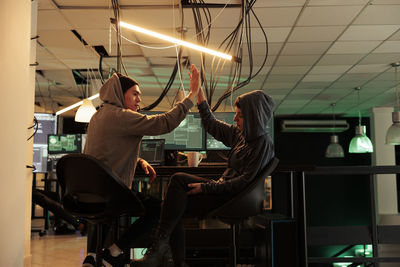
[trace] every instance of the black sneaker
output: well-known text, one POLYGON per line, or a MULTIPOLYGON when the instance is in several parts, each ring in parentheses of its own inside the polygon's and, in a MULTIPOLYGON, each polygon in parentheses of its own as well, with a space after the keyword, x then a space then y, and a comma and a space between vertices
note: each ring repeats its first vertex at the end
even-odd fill
POLYGON ((82 266, 83 267, 95 267, 96 265, 95 257, 91 255, 87 255, 84 260, 82 266))
POLYGON ((102 261, 104 266, 109 267, 125 267, 125 264, 123 254, 121 254, 115 257, 111 255, 109 249, 103 249, 102 252, 102 261))

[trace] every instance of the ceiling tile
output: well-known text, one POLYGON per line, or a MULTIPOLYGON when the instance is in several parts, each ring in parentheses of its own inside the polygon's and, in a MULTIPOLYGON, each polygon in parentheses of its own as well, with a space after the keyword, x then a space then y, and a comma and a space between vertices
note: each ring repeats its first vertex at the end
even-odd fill
POLYGON ((271 74, 304 74, 309 68, 309 66, 276 66, 272 69, 271 74))
POLYGON ((317 65, 316 67, 315 65, 309 73, 309 75, 328 74, 340 74, 346 72, 350 67, 351 69, 352 65, 339 65, 327 66, 317 65))
POLYGON ((42 47, 43 46, 37 45, 36 52, 36 57, 38 60, 47 59, 55 59, 55 58, 51 53, 50 55, 49 51, 42 47))
MULTIPOLYGON (((281 7, 277 8, 254 8, 255 12, 261 24, 264 28, 269 27, 291 27, 295 22, 300 12, 301 7, 281 7)), ((256 20, 252 17, 251 25, 254 27, 258 24, 256 20)))
POLYGON ((288 82, 296 82, 302 78, 304 76, 302 75, 286 75, 276 74, 274 75, 269 75, 267 82, 268 85, 268 83, 281 82, 283 81, 288 82))
POLYGON ((257 1, 254 6, 255 7, 278 7, 297 6, 302 6, 305 4, 306 0, 270 0, 268 1, 257 1))
POLYGON ((344 29, 344 26, 327 26, 323 27, 319 26, 314 26, 316 27, 295 27, 288 41, 291 42, 317 42, 334 41, 340 34, 344 29))
POLYGON ((68 67, 58 60, 56 59, 38 59, 39 66, 36 66, 36 70, 55 70, 68 69, 68 67))
POLYGON ((152 66, 157 65, 163 65, 170 66, 174 66, 177 61, 177 58, 175 57, 152 57, 150 58, 149 59, 150 63, 152 66))
POLYGON ((317 61, 320 56, 321 55, 309 55, 289 56, 283 56, 281 55, 277 61, 276 64, 278 66, 297 66, 308 65, 312 65, 317 61))
MULTIPOLYGON (((252 44, 252 48, 253 56, 264 55, 265 55, 266 51, 266 47, 265 43, 257 43, 253 42, 252 44)), ((283 44, 284 43, 276 43, 268 42, 268 55, 270 56, 274 56, 278 54, 283 44)), ((243 53, 244 55, 248 55, 249 54, 246 45, 243 45, 244 49, 243 48, 243 53)))
POLYGON ((333 44, 333 46, 328 50, 327 54, 364 54, 368 53, 378 46, 381 42, 379 41, 338 41, 333 44))
POLYGON ((38 8, 39 12, 41 10, 47 10, 51 9, 52 10, 56 9, 56 6, 50 1, 52 0, 40 0, 36 1, 38 2, 38 8))
POLYGON ((66 59, 62 59, 65 65, 72 69, 79 69, 96 68, 96 70, 99 66, 99 59, 93 56, 94 57, 88 58, 82 58, 66 59))
MULTIPOLYGON (((136 8, 134 9, 123 9, 121 13, 121 20, 127 23, 131 24, 151 30, 167 28, 177 28, 178 25, 180 25, 179 14, 179 9, 165 8, 162 9, 158 8, 136 8)), ((179 33, 175 30, 174 33, 177 37, 179 33)))
MULTIPOLYGON (((209 9, 211 16, 211 22, 212 28, 227 28, 234 27, 238 24, 240 15, 240 8, 227 8, 223 9, 217 8, 211 8, 209 9)), ((195 28, 194 18, 193 16, 193 12, 191 8, 186 8, 182 11, 184 11, 184 23, 185 27, 190 28, 195 28)), ((203 13, 201 13, 201 17, 203 22, 203 29, 207 28, 208 24, 206 24, 206 20, 203 13)), ((176 19, 175 25, 180 25, 180 21, 179 19, 180 15, 177 14, 176 19)))
POLYGON ((279 82, 281 83, 273 82, 269 82, 265 83, 263 88, 267 90, 270 89, 280 89, 278 90, 287 89, 291 89, 295 86, 296 82, 294 81, 292 82, 279 82))
POLYGON ((71 25, 60 15, 60 11, 58 10, 40 10, 42 11, 38 11, 37 28, 41 30, 66 30, 71 29, 71 25))
POLYGON ((93 0, 89 1, 71 0, 58 0, 56 1, 59 6, 82 6, 80 7, 89 6, 108 6, 109 4, 107 0, 93 0))
POLYGON ((398 1, 396 5, 368 5, 367 7, 357 19, 355 20, 354 25, 374 25, 378 24, 391 25, 400 24, 400 6, 398 1))
POLYGON ((307 90, 319 90, 324 88, 330 85, 332 83, 330 82, 306 82, 303 80, 296 88, 296 90, 300 89, 307 90))
POLYGON ((337 54, 333 55, 324 55, 322 59, 318 62, 318 65, 353 65, 360 61, 361 59, 364 55, 362 54, 337 54))
MULTIPOLYGON (((264 29, 266 33, 268 40, 268 42, 272 42, 276 43, 283 42, 285 41, 289 33, 291 28, 287 27, 283 28, 284 27, 277 27, 275 28, 266 28, 264 29)), ((257 31, 251 30, 259 37, 254 39, 254 42, 263 42, 264 40, 262 35, 260 31, 258 29, 257 31)))
POLYGON ((389 40, 400 40, 400 28, 398 31, 389 38, 389 40))
POLYGON ((332 82, 339 78, 342 75, 340 74, 313 74, 315 75, 309 74, 302 80, 305 82, 327 82, 331 81, 332 82))
POLYGON ((348 5, 363 5, 367 4, 370 0, 310 0, 308 4, 308 6, 312 6, 329 5, 335 5, 339 6, 348 5))
POLYGON ((363 6, 323 6, 319 7, 307 7, 303 12, 296 26, 322 26, 327 25, 325 26, 345 25, 349 24, 355 16, 359 13, 363 6), (337 15, 340 14, 340 16, 337 15))
POLYGON ((350 26, 339 39, 341 41, 350 41, 373 40, 379 40, 381 41, 386 39, 392 34, 396 31, 400 29, 400 25, 356 25, 354 26, 350 26))
POLYGON ((38 32, 40 39, 41 44, 47 48, 56 57, 60 59, 65 58, 89 58, 93 56, 93 52, 84 46, 75 36, 71 31, 67 30, 47 30, 38 32))
POLYGON ((321 54, 326 51, 326 49, 333 43, 331 42, 300 42, 292 43, 288 42, 290 43, 286 43, 282 51, 281 55, 300 55, 321 54))
POLYGON ((72 25, 74 29, 109 29, 110 25, 110 17, 112 17, 110 10, 104 9, 62 9, 61 12, 72 25))
POLYGON ((386 71, 388 69, 388 65, 386 64, 372 64, 368 65, 358 65, 353 68, 348 72, 350 73, 378 73, 386 71))
POLYGON ((374 49, 374 53, 396 53, 400 52, 400 40, 398 41, 386 41, 375 50, 374 49))
MULTIPOLYGON (((142 6, 149 5, 167 5, 165 6, 174 5, 178 5, 180 2, 180 0, 135 0, 134 3, 134 5, 138 5, 142 6)), ((124 6, 132 6, 133 1, 131 0, 119 0, 119 4, 123 7, 124 6)), ((108 0, 106 0, 107 2, 108 4, 108 0)))
POLYGON ((367 57, 363 59, 362 64, 389 64, 400 60, 400 53, 374 53, 367 56, 367 57))

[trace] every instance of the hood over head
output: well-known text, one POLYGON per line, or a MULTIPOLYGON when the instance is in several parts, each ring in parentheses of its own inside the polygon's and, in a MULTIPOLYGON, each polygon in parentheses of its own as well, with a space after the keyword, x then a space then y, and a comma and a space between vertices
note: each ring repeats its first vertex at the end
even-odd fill
POLYGON ((256 90, 251 92, 240 95, 236 100, 235 103, 241 109, 243 116, 243 134, 246 140, 249 141, 256 139, 258 137, 267 133, 267 125, 271 117, 272 117, 275 104, 271 97, 270 97, 260 90, 256 90))
POLYGON ((101 88, 100 91, 100 99, 105 103, 117 106, 118 107, 125 108, 124 97, 120 81, 117 74, 115 72, 106 82, 101 88))

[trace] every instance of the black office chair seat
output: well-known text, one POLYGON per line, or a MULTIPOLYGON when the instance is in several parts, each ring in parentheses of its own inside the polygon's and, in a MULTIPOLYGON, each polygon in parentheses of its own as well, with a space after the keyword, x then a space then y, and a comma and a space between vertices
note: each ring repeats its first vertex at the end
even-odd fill
POLYGON ((144 207, 133 191, 120 181, 118 177, 110 168, 100 161, 91 156, 83 154, 71 154, 63 157, 57 162, 57 177, 64 193, 62 201, 64 209, 74 215, 85 219, 91 223, 99 225, 97 233, 96 265, 101 266, 100 252, 102 248, 102 224, 109 222, 122 215, 130 214, 138 217, 144 213, 144 207))
POLYGON ((232 266, 236 266, 236 257, 238 245, 236 243, 239 229, 237 229, 241 222, 251 217, 258 215, 264 211, 265 189, 264 190, 265 179, 272 174, 279 162, 279 159, 273 157, 268 164, 245 189, 240 192, 231 199, 219 207, 209 212, 205 217, 209 217, 216 218, 225 223, 230 225, 232 234, 232 247, 231 256, 232 266))

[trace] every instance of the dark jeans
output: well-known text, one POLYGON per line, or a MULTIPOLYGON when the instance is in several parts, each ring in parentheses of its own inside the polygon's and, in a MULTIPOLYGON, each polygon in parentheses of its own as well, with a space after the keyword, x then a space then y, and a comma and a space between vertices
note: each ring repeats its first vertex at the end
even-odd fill
POLYGON ((215 208, 220 206, 232 197, 229 195, 207 195, 203 194, 191 195, 187 195, 187 193, 190 189, 187 184, 194 183, 205 182, 210 180, 185 173, 176 173, 171 177, 166 195, 162 205, 159 227, 161 234, 170 235, 170 244, 175 264, 184 261, 185 253, 185 234, 182 219, 184 217, 202 217, 215 208))
POLYGON ((53 213, 55 217, 55 225, 59 225, 61 219, 72 225, 76 228, 79 224, 79 220, 78 220, 73 216, 66 212, 60 203, 59 195, 55 192, 41 190, 37 189, 32 189, 32 201, 43 208, 47 209, 53 213))
MULTIPOLYGON (((138 218, 119 239, 115 243, 121 250, 125 250, 131 247, 131 244, 138 240, 143 238, 143 236, 148 235, 151 231, 157 224, 159 220, 160 212, 160 200, 152 197, 146 196, 140 193, 136 193, 138 197, 142 202, 145 209, 145 215, 138 218)), ((87 253, 96 253, 97 237, 97 228, 93 225, 89 225, 88 231, 87 248, 87 253)), ((103 227, 103 241, 102 247, 105 247, 107 243, 112 244, 112 241, 108 240, 112 239, 109 235, 109 227, 103 227)))

